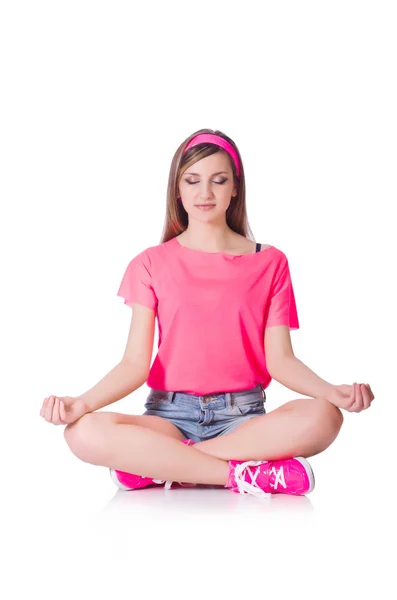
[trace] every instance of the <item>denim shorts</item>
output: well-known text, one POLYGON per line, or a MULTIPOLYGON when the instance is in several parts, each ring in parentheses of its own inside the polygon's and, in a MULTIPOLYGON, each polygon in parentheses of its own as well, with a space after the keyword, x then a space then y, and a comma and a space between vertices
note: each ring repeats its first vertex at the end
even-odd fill
POLYGON ((264 404, 266 400, 265 390, 261 384, 253 388, 234 392, 215 393, 203 396, 195 395, 184 392, 174 392, 151 389, 145 403, 145 409, 144 415, 152 415, 162 417, 173 423, 182 433, 186 437, 198 443, 233 431, 238 425, 257 416, 266 414, 264 404))

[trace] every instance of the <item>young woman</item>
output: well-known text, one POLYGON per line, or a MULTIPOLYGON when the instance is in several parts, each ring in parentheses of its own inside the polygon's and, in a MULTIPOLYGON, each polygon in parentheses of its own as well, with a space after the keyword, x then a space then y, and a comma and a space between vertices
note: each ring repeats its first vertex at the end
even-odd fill
POLYGON ((234 142, 222 132, 204 129, 195 133, 180 145, 173 158, 169 176, 165 231, 161 244, 144 249, 130 261, 123 276, 118 293, 132 310, 130 331, 123 359, 97 385, 79 397, 50 396, 44 400, 40 414, 50 423, 67 425, 64 434, 71 451, 83 461, 108 467, 114 482, 123 490, 164 484, 168 490, 173 483, 219 485, 238 493, 266 495, 276 493, 303 495, 314 490, 314 476, 307 458, 323 451, 335 440, 343 421, 341 409, 356 413, 369 407, 374 397, 369 384, 333 385, 320 378, 294 355, 289 331, 300 328, 287 256, 274 245, 256 243, 248 237, 244 171, 240 154, 234 142), (150 390, 143 415, 131 415, 97 410, 126 396, 146 382, 150 390), (293 400, 268 413, 265 409, 266 390, 272 378, 308 397, 293 400), (158 352, 151 367, 156 316, 159 330, 158 352))

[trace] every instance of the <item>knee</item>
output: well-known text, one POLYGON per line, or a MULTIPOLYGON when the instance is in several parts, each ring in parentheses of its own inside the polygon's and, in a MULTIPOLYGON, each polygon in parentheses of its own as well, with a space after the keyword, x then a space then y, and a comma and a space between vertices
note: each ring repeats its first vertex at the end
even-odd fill
POLYGON ((313 405, 315 406, 314 415, 313 415, 316 427, 327 428, 331 433, 338 434, 343 423, 344 418, 341 410, 336 406, 327 400, 319 398, 315 398, 313 401, 313 405))
POLYGON ((64 437, 72 453, 85 462, 93 463, 98 446, 98 429, 95 424, 95 413, 87 413, 74 422, 66 426, 64 432, 64 437))

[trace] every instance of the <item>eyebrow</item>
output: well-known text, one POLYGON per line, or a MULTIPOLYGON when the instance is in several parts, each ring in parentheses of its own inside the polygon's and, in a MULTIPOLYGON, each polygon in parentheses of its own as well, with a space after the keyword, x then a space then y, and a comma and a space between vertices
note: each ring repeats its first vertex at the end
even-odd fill
MULTIPOLYGON (((227 174, 229 173, 225 171, 221 171, 219 172, 214 173, 210 176, 212 176, 224 173, 227 174)), ((187 172, 184 174, 189 174, 199 176, 201 175, 199 173, 187 172)))

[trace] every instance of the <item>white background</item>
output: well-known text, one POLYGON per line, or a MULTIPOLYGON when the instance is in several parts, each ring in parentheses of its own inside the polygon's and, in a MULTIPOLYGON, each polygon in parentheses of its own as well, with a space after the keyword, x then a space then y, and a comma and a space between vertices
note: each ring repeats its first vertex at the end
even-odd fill
MULTIPOLYGON (((396 402, 395 372, 396 300, 396 221, 392 217, 396 202, 396 3, 376 1, 292 2, 90 2, 81 0, 65 2, 3 2, 0 9, 1 295, 2 422, 1 432, 3 577, 4 597, 106 598, 121 593, 132 596, 194 598, 222 593, 224 597, 339 598, 395 597, 396 587, 392 569, 396 530, 394 501, 396 402), (295 354, 320 376, 335 384, 369 383, 375 395, 371 408, 358 414, 344 412, 345 422, 335 444, 310 460, 316 477, 316 489, 306 497, 275 496, 270 501, 220 490, 142 490, 138 493, 117 492, 106 469, 82 462, 71 453, 63 437, 63 426, 52 426, 38 415, 44 398, 49 395, 79 395, 94 385, 119 361, 125 348, 131 311, 116 294, 126 266, 133 256, 160 241, 165 215, 166 186, 172 156, 183 139, 202 127, 222 130, 238 144, 245 167, 249 221, 256 241, 283 249, 289 260, 301 328, 291 333, 295 354)), ((148 391, 146 385, 107 409, 140 414, 148 391)), ((299 395, 274 381, 266 390, 268 411, 299 395)))

